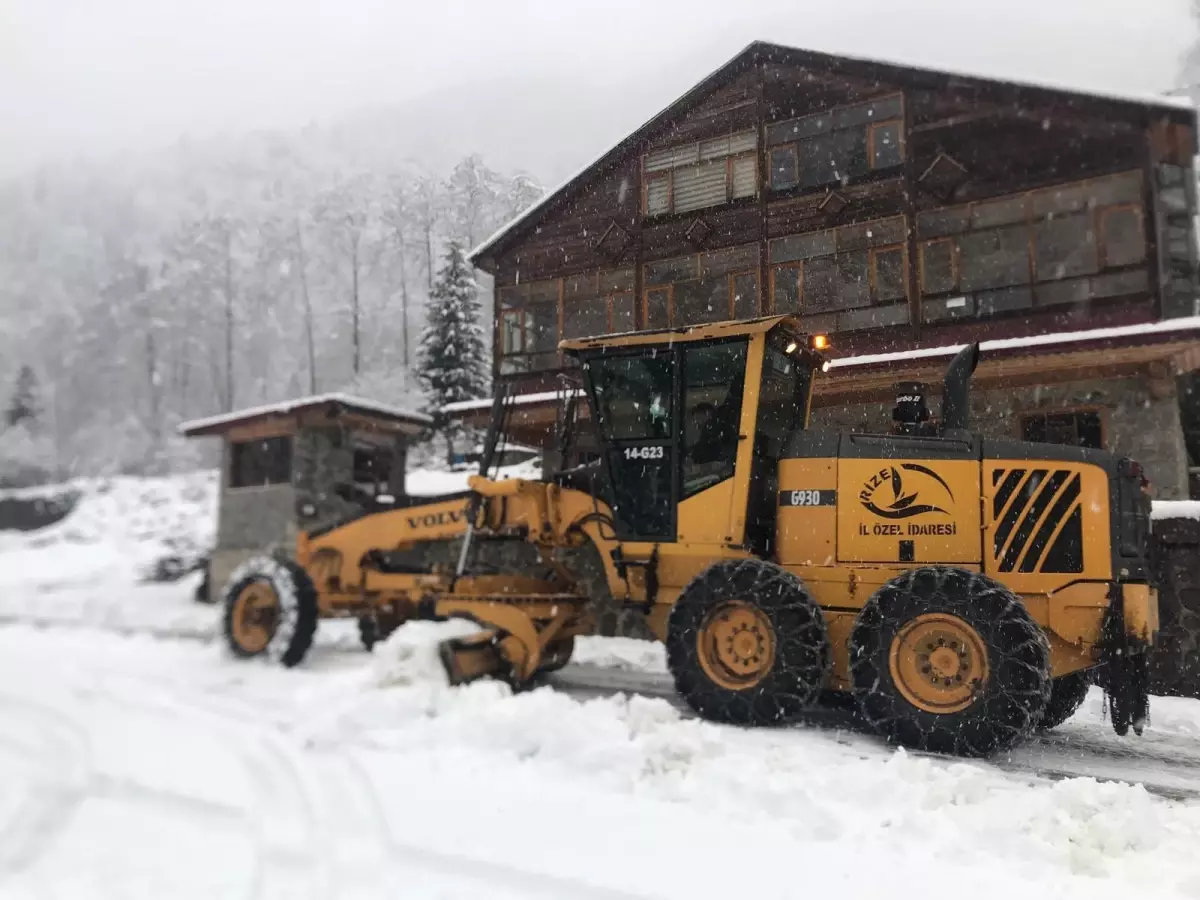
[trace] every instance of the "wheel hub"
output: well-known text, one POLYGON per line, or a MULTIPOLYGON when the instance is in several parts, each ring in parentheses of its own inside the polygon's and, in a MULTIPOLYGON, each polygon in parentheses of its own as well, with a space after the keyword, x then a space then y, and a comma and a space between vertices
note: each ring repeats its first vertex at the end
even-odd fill
POLYGON ((774 662, 775 648, 775 632, 769 619, 757 606, 741 601, 730 601, 719 606, 709 613, 702 624, 697 639, 701 665, 707 675, 720 686, 733 690, 742 690, 755 685, 769 672, 774 662))
POLYGON ((234 640, 248 653, 261 652, 269 643, 274 633, 279 616, 280 602, 274 589, 267 581, 255 581, 243 587, 235 600, 231 623, 234 640))
POLYGON ((914 706, 924 711, 944 714, 957 712, 969 706, 988 677, 987 649, 983 639, 971 625, 956 616, 939 613, 929 613, 915 617, 901 629, 893 640, 889 656, 889 669, 894 684, 903 697, 914 706))

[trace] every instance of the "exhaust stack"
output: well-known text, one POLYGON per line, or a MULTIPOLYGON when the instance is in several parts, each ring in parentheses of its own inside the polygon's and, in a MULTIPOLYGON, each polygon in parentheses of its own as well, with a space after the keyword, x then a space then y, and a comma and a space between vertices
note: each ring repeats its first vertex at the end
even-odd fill
POLYGON ((964 432, 968 429, 969 415, 970 380, 977 366, 980 352, 978 342, 967 345, 957 353, 947 368, 944 380, 942 402, 942 428, 944 433, 964 432))

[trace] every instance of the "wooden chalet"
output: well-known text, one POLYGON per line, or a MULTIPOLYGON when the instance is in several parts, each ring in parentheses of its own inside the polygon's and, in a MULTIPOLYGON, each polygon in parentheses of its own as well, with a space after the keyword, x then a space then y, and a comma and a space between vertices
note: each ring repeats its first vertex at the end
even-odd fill
MULTIPOLYGON (((983 432, 1107 447, 1144 461, 1161 498, 1188 497, 1189 466, 1200 465, 1200 389, 1191 390, 1200 361, 1195 214, 1196 115, 1188 103, 1168 98, 1101 95, 835 56, 756 41, 557 190, 473 251, 472 262, 495 278, 495 377, 514 382, 519 401, 513 419, 522 440, 552 447, 556 386, 571 375, 556 346, 564 338, 787 312, 800 313, 813 332, 829 333, 836 362, 817 389, 813 424, 887 431, 894 384, 913 380, 936 382, 954 347, 970 340, 987 341, 975 392, 976 426, 983 432)), ((459 404, 452 414, 483 418, 483 405, 459 404)))

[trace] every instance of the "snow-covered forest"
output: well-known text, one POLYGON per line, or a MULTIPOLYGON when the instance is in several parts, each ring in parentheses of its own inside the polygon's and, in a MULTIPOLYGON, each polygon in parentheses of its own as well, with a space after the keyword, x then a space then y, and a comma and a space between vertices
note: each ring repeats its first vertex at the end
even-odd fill
POLYGON ((0 406, 8 409, 19 389, 35 413, 0 431, 0 456, 34 462, 49 473, 155 472, 190 464, 199 450, 174 436, 178 422, 194 417, 318 391, 345 390, 395 402, 421 403, 412 373, 430 290, 449 240, 470 248, 543 194, 543 187, 526 173, 496 172, 478 155, 447 159, 439 170, 406 159, 402 137, 386 132, 373 142, 329 126, 178 143, 169 149, 105 161, 43 167, 22 178, 0 183, 0 406))

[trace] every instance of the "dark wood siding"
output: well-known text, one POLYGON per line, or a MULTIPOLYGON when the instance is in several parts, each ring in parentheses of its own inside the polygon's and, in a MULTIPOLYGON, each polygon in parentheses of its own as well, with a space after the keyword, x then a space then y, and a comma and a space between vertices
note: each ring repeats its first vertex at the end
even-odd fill
MULTIPOLYGON (((633 270, 638 327, 646 327, 647 264, 746 246, 758 247, 757 292, 759 311, 771 312, 778 265, 791 266, 787 279, 803 279, 805 261, 771 262, 770 242, 902 217, 912 228, 895 245, 836 250, 811 272, 813 278, 870 278, 869 288, 851 283, 822 292, 820 309, 803 310, 805 289, 797 286, 795 303, 814 326, 837 331, 837 347, 856 352, 940 342, 1151 320, 1164 313, 1159 296, 1169 288, 1177 311, 1195 296, 1195 249, 1168 256, 1158 235, 1172 223, 1164 207, 1178 203, 1180 170, 1189 180, 1193 129, 1128 103, 828 57, 822 64, 788 61, 796 53, 745 57, 621 145, 621 151, 550 206, 487 262, 498 286, 547 281, 621 267, 633 270), (749 149, 731 150, 726 203, 706 192, 702 205, 663 200, 660 181, 657 207, 648 203, 643 169, 648 154, 659 154, 652 166, 670 165, 672 193, 682 168, 699 165, 716 138, 754 132, 757 188, 750 196, 744 177, 749 149), (1141 181, 1142 197, 1123 187, 1119 202, 1096 195, 1068 213, 1092 221, 1092 234, 1079 233, 1079 247, 1063 246, 1072 235, 1036 209, 1038 192, 1059 186, 1067 193, 1122 173, 1141 181), (924 230, 930 212, 979 208, 1023 195, 1024 218, 970 227, 945 239, 924 230), (961 278, 966 267, 994 258, 1000 272, 961 278), (797 175, 789 181, 771 174, 794 158, 797 175), (801 178, 801 155, 824 170, 801 178), (837 157, 849 140, 852 155, 843 175, 837 157), (742 180, 734 187, 734 153, 742 153, 742 180), (847 132, 822 143, 812 136, 847 132), (699 147, 693 163, 682 148, 699 147), (791 143, 793 156, 772 150, 791 143)), ((543 372, 519 375, 529 385, 550 383, 543 372)), ((738 297, 742 282, 730 282, 730 298, 738 297)), ((1185 201, 1195 206, 1195 192, 1189 187, 1185 201)))

